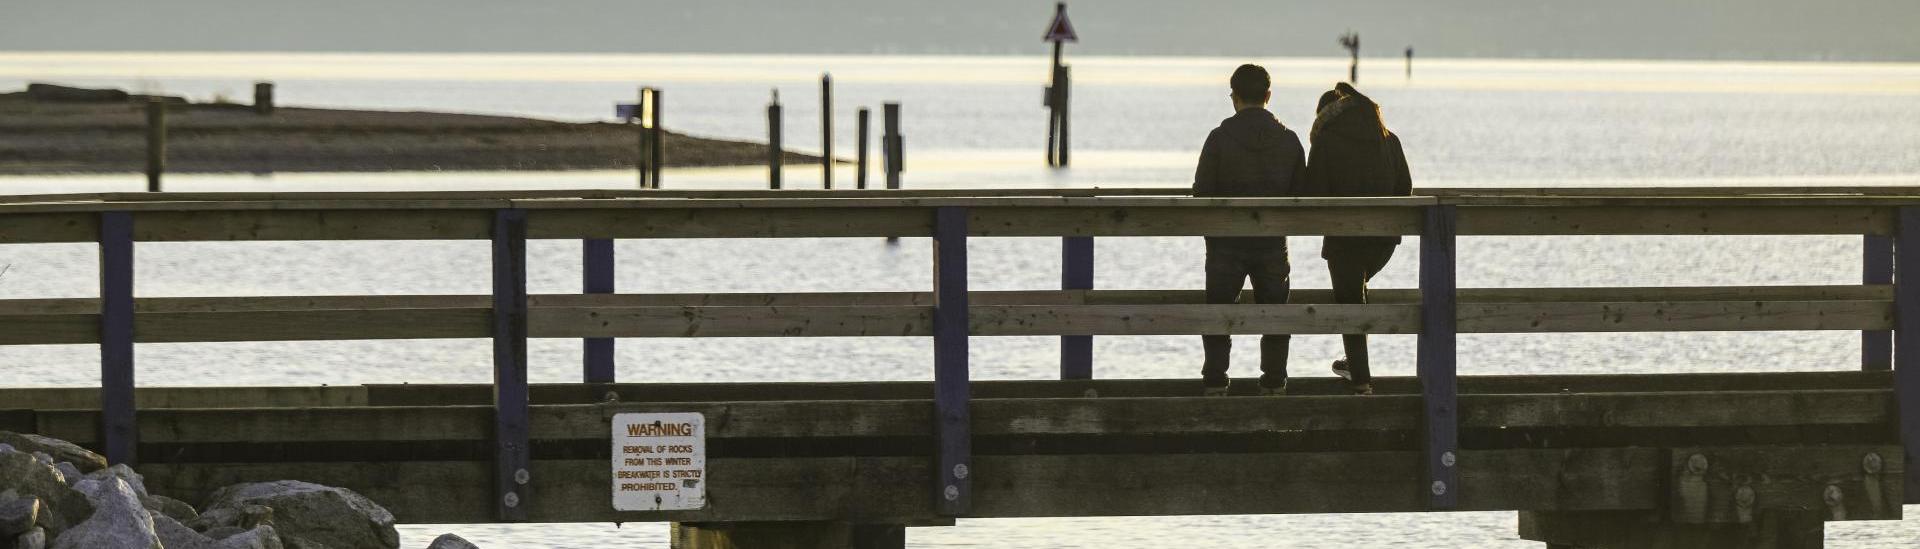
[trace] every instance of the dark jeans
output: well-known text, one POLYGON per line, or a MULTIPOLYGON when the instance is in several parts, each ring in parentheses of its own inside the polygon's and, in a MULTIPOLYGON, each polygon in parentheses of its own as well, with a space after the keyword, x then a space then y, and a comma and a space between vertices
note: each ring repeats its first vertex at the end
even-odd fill
MULTIPOLYGON (((1285 246, 1248 246, 1224 245, 1209 242, 1205 264, 1205 297, 1208 304, 1234 304, 1247 279, 1251 277, 1257 304, 1284 304, 1288 301, 1290 266, 1285 246)), ((1287 378, 1286 367, 1290 337, 1286 334, 1271 334, 1261 336, 1261 384, 1270 387, 1282 385, 1287 378)), ((1210 387, 1227 384, 1231 344, 1229 335, 1202 335, 1205 358, 1202 370, 1203 381, 1210 387)))
MULTIPOLYGON (((1388 263, 1396 246, 1366 246, 1336 250, 1325 254, 1332 284, 1335 302, 1341 304, 1367 304, 1367 283, 1388 263)), ((1343 340, 1348 368, 1354 383, 1371 383, 1366 334, 1345 334, 1343 340)))

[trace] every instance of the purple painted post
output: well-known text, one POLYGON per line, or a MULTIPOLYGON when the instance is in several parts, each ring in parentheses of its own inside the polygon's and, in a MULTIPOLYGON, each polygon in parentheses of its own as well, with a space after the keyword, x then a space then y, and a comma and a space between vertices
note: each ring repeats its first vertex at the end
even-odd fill
MULTIPOLYGON (((1896 278, 1895 289, 1895 315, 1894 352, 1895 390, 1898 403, 1900 436, 1906 458, 1910 462, 1920 458, 1920 392, 1920 283, 1906 284, 1896 278)), ((1898 215, 1896 249, 1920 242, 1920 206, 1904 206, 1898 208, 1898 215)), ((1920 253, 1906 254, 1895 252, 1895 273, 1920 273, 1920 253)), ((1905 482, 1905 503, 1920 503, 1920 475, 1909 475, 1905 482)))
POLYGON ((496 209, 492 237, 493 295, 494 403, 496 408, 495 427, 496 515, 500 521, 525 521, 530 460, 529 437, 529 397, 527 365, 526 212, 519 209, 496 209))
MULTIPOLYGON (((1890 236, 1874 235, 1865 235, 1863 239, 1863 268, 1862 283, 1869 285, 1882 285, 1894 283, 1894 271, 1895 253, 1893 240, 1890 236)), ((1862 342, 1861 368, 1865 371, 1881 371, 1893 369, 1893 337, 1891 332, 1886 330, 1870 330, 1861 332, 1862 342)))
POLYGON ((102 450, 110 463, 135 464, 138 432, 136 422, 134 348, 134 247, 131 215, 127 212, 102 212, 100 216, 99 234, 100 330, 102 432, 102 450))
MULTIPOLYGON (((1091 290, 1094 283, 1094 237, 1062 237, 1062 290, 1091 290)), ((1075 379, 1092 379, 1092 335, 1067 335, 1060 338, 1061 346, 1060 376, 1062 380, 1075 379)))
MULTIPOLYGON (((615 252, 613 239, 585 239, 583 243, 583 294, 613 294, 615 290, 615 252)), ((615 340, 611 338, 584 338, 583 343, 583 381, 589 383, 614 383, 616 378, 615 355, 615 340)))
POLYGON ((1429 505, 1437 511, 1456 507, 1460 488, 1457 469, 1456 321, 1455 238, 1456 207, 1451 204, 1426 207, 1424 228, 1420 240, 1419 283, 1422 300, 1421 314, 1422 326, 1417 345, 1417 373, 1421 382, 1426 423, 1427 484, 1422 490, 1429 495, 1429 505))
POLYGON ((969 328, 967 270, 967 209, 960 207, 940 207, 935 209, 934 232, 934 310, 935 428, 938 455, 934 489, 937 513, 947 516, 959 516, 969 512, 971 504, 971 465, 968 346, 969 328))

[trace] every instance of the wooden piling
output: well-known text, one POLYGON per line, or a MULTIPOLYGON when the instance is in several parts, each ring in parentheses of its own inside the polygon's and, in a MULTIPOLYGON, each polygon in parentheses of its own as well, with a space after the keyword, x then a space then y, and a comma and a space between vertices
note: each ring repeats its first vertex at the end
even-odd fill
POLYGON ((821 78, 821 100, 823 189, 833 189, 833 167, 834 163, 833 152, 832 99, 832 84, 830 74, 823 74, 821 78))
POLYGON ((662 105, 661 90, 657 88, 650 88, 649 113, 650 122, 649 130, 652 135, 651 146, 651 168, 650 188, 660 189, 664 162, 664 142, 666 138, 666 134, 662 120, 662 105))
POLYGON ((862 190, 867 188, 869 136, 869 127, 870 109, 861 106, 857 111, 857 141, 856 188, 862 190))
POLYGON ((1058 68, 1057 84, 1058 94, 1056 108, 1059 129, 1058 140, 1058 167, 1067 167, 1070 163, 1070 96, 1071 83, 1070 67, 1062 66, 1058 68))
POLYGON ((769 189, 782 189, 782 168, 783 154, 782 131, 782 107, 778 100, 777 88, 773 93, 772 99, 767 108, 769 155, 768 161, 769 173, 769 189))
POLYGON ((636 154, 636 164, 639 188, 646 189, 650 187, 652 155, 652 136, 646 125, 648 116, 650 88, 643 87, 639 90, 633 119, 638 136, 636 154))
POLYGON ((888 102, 883 104, 883 151, 886 174, 886 184, 888 189, 900 189, 904 161, 903 140, 899 130, 900 104, 896 102, 888 102))
POLYGON ((274 84, 271 82, 256 82, 254 86, 254 110, 257 115, 265 116, 273 114, 275 109, 274 94, 274 84))
POLYGON ((166 133, 166 104, 158 97, 150 100, 146 107, 147 126, 146 131, 147 150, 146 171, 149 192, 158 192, 162 190, 161 178, 165 167, 166 133))

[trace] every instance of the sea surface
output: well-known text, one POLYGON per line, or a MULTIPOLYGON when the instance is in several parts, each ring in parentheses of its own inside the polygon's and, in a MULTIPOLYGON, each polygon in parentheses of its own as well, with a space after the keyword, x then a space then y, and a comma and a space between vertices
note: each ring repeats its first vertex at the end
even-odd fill
MULTIPOLYGON (((1263 63, 1275 74, 1273 110, 1284 124, 1305 130, 1316 96, 1345 74, 1345 60, 1068 56, 1075 71, 1072 168, 1044 166, 1045 109, 1040 105, 1048 60, 1038 57, 0 53, 0 91, 42 81, 248 101, 253 80, 274 80, 281 105, 471 112, 604 121, 643 84, 662 87, 668 128, 702 136, 764 140, 764 105, 779 90, 788 145, 816 152, 820 146, 819 75, 834 75, 835 154, 853 156, 855 107, 871 107, 877 129, 881 102, 901 102, 908 188, 1186 186, 1205 133, 1230 113, 1225 78, 1239 62, 1263 63)), ((1360 81, 1405 143, 1416 186, 1911 185, 1920 177, 1920 64, 1479 60, 1420 59, 1409 78, 1398 59, 1365 59, 1360 81)), ((1850 284, 1860 281, 1859 237, 1568 237, 1460 237, 1459 282, 1463 287, 1850 284)), ((487 293, 489 269, 485 242, 382 242, 149 243, 138 246, 137 290, 141 296, 197 296, 487 293)), ((1537 547, 1516 539, 1514 513, 1451 513, 963 520, 955 527, 910 529, 913 547, 1537 547)), ((880 239, 620 241, 617 283, 621 292, 925 291, 931 288, 930 243, 912 237, 891 245, 880 239)), ((1846 370, 1858 367, 1859 339, 1853 332, 1707 333, 1463 335, 1458 350, 1463 374, 1846 370)), ((489 347, 481 340, 145 344, 136 349, 142 386, 486 382, 490 372, 489 347)), ((621 382, 923 380, 932 378, 929 338, 621 339, 618 357, 621 382)), ((630 171, 168 176, 169 190, 281 190, 630 188, 630 171)), ((1111 289, 1199 289, 1202 251, 1199 238, 1107 238, 1097 241, 1096 286, 1111 289)), ((405 546, 421 546, 440 532, 454 531, 486 547, 665 548, 663 524, 587 525, 413 525, 401 527, 405 546)), ((95 296, 98 289, 93 245, 0 245, 0 299, 95 296)), ((1058 239, 982 238, 970 241, 972 287, 985 290, 1057 288, 1058 239)), ((1195 377, 1200 353, 1198 337, 1096 337, 1096 376, 1137 378, 1195 377)), ((98 354, 91 346, 0 346, 0 386, 95 386, 98 354)), ((1056 338, 977 338, 970 349, 976 379, 1046 379, 1057 375, 1056 338)), ((530 245, 530 292, 578 292, 579 243, 541 240, 530 245)), ((0 194, 139 190, 145 184, 137 174, 0 177, 0 194)), ((1830 547, 1911 547, 1920 536, 1920 521, 1836 523, 1827 528, 1830 547)), ((579 377, 576 340, 535 340, 530 351, 533 382, 569 382, 579 377)), ((765 167, 667 170, 668 188, 757 188, 765 186, 765 167)), ((1334 336, 1300 336, 1291 349, 1294 375, 1323 377, 1339 350, 1334 336)), ((1296 238, 1292 246, 1294 287, 1328 287, 1317 238, 1296 238)), ((1374 337, 1376 369, 1384 375, 1412 375, 1414 336, 1374 337)), ((1416 238, 1411 237, 1374 286, 1414 287, 1416 238)), ((818 187, 818 168, 789 166, 788 188, 818 187)), ((1250 373, 1257 351, 1252 338, 1237 338, 1238 374, 1250 373)), ((852 185, 853 168, 840 167, 835 182, 852 185)))

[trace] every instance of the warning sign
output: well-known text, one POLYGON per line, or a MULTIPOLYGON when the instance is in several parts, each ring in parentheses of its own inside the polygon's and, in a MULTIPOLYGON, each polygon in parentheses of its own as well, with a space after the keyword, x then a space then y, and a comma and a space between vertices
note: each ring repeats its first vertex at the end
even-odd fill
POLYGON ((704 416, 698 413, 621 413, 614 416, 612 423, 612 480, 613 508, 623 511, 690 510, 704 508, 706 483, 704 416))
POLYGON ((1043 37, 1043 42, 1077 42, 1077 36, 1072 25, 1068 20, 1062 4, 1043 37))

